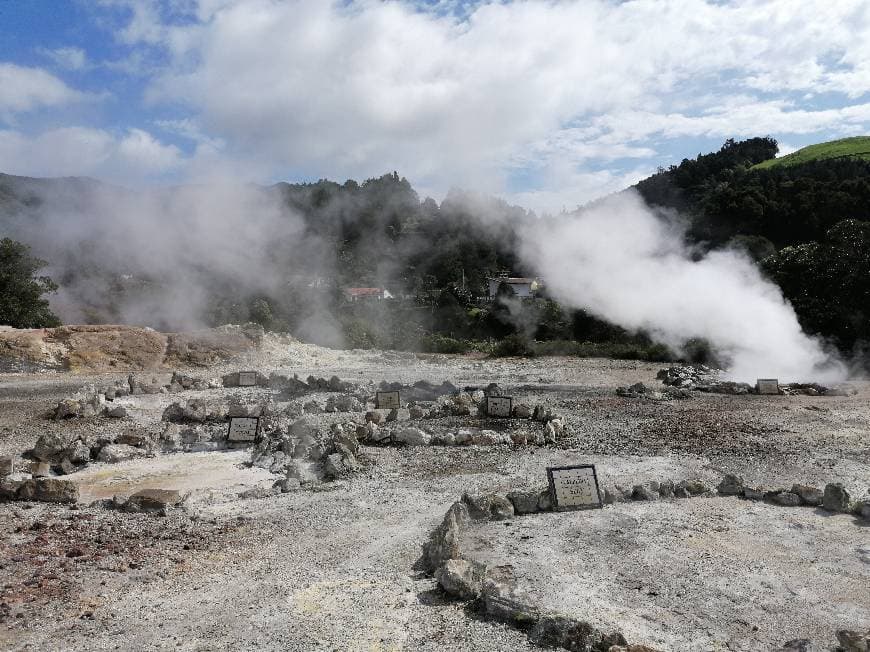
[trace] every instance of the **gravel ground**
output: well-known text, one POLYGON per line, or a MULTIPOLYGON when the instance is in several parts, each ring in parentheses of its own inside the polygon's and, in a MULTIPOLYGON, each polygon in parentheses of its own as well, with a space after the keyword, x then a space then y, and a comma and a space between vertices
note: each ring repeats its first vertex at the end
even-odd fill
MULTIPOLYGON (((653 385, 659 366, 637 362, 556 358, 489 360, 466 356, 423 356, 386 352, 338 352, 307 347, 197 373, 209 377, 240 368, 340 377, 353 382, 448 380, 460 387, 498 383, 521 401, 547 403, 567 420, 571 434, 552 447, 488 447, 364 448, 372 463, 351 479, 308 491, 256 499, 239 497, 241 487, 270 486, 273 480, 239 468, 238 453, 174 454, 114 466, 93 465, 80 481, 93 488, 118 482, 131 489, 156 476, 165 487, 177 480, 193 491, 186 507, 165 518, 84 507, 77 509, 17 503, 0 506, 0 649, 17 650, 531 650, 524 634, 485 620, 444 596, 416 567, 421 545, 447 509, 462 493, 544 486, 546 466, 594 462, 603 481, 624 483, 696 476, 713 480, 726 471, 741 473, 748 482, 766 485, 842 481, 856 494, 866 493, 870 479, 870 384, 858 383, 856 397, 740 397, 700 395, 690 400, 663 402, 615 397, 615 387, 640 381, 653 385)), ((119 423, 104 419, 55 422, 43 418, 55 403, 84 384, 120 376, 83 377, 57 373, 0 375, 0 454, 19 453, 31 447, 42 432, 53 429, 156 429, 162 408, 179 396, 131 398, 131 418, 119 423)), ((705 521, 704 513, 678 514, 661 510, 643 532, 658 546, 705 521)), ((800 531, 801 549, 820 555, 830 544, 825 528, 800 531)), ((731 615, 707 609, 686 630, 720 630, 731 615)), ((613 553, 601 567, 590 553, 588 577, 600 577, 631 563, 613 553)), ((758 534, 758 546, 775 548, 790 531, 781 524, 758 534)), ((734 560, 722 537, 709 536, 710 554, 722 565, 734 560)), ((537 537, 541 550, 557 550, 564 537, 542 526, 537 537)), ((265 397, 272 392, 247 389, 203 392, 199 395, 265 397)), ((747 517, 737 530, 747 538, 772 519, 747 517)), ((578 571, 552 562, 548 569, 560 587, 578 571)), ((316 417, 324 423, 362 417, 346 413, 316 417)), ((667 640, 657 626, 649 624, 650 640, 667 640)), ((596 514, 606 531, 612 508, 596 514)), ((626 623, 637 616, 625 600, 626 623)), ((475 418, 449 422, 475 426, 475 418)), ((855 536, 867 536, 868 529, 855 528, 855 536)))
POLYGON ((831 649, 837 629, 864 629, 870 621, 870 524, 850 515, 835 515, 813 508, 788 508, 730 498, 709 498, 652 503, 634 502, 608 506, 603 510, 522 516, 503 522, 489 522, 469 529, 463 536, 463 554, 492 566, 511 564, 532 604, 588 621, 605 631, 619 629, 631 641, 662 649, 700 652, 711 650, 771 651, 792 639, 810 639, 813 651, 831 649))

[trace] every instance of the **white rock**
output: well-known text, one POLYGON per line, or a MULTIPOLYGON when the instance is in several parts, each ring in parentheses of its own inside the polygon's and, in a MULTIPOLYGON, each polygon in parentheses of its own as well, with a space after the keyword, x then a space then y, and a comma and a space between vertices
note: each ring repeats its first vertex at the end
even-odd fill
POLYGON ((412 446, 418 446, 429 445, 431 441, 431 436, 418 428, 408 427, 397 431, 394 435, 394 440, 412 446))

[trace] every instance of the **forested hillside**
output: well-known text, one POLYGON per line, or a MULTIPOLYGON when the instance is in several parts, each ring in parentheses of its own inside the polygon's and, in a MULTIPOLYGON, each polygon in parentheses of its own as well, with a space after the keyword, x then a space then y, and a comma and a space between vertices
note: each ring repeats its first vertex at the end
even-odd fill
MULTIPOLYGON (((523 265, 517 253, 523 225, 534 224, 537 216, 501 200, 453 190, 442 203, 419 197, 407 180, 394 173, 360 183, 349 181, 215 189, 187 187, 139 193, 84 179, 29 179, 0 175, 0 235, 23 241, 52 266, 48 271, 62 289, 54 303, 63 317, 77 321, 136 323, 166 329, 252 320, 274 330, 288 330, 304 338, 337 346, 457 351, 498 342, 501 353, 566 352, 663 359, 674 356, 642 333, 629 333, 582 310, 568 309, 547 298, 545 278, 535 300, 515 300, 507 287, 500 287, 498 301, 488 301, 488 278, 504 275, 535 277, 536 270, 523 265), (389 298, 356 300, 350 288, 374 288, 389 298)), ((789 165, 757 166, 775 157, 778 143, 767 137, 737 142, 728 140, 719 151, 685 160, 636 184, 637 192, 670 219, 684 221, 687 241, 700 255, 717 248, 738 248, 754 259, 794 305, 805 330, 828 339, 847 354, 864 352, 870 335, 870 161, 855 157, 814 160, 789 165)), ((689 357, 708 355, 701 341, 689 345, 689 357)))
POLYGON ((787 165, 753 166, 774 156, 777 143, 770 138, 757 138, 741 142, 727 141, 719 152, 684 161, 637 184, 638 189, 649 204, 677 209, 688 221, 688 239, 704 249, 730 246, 744 249, 780 287, 788 300, 794 305, 805 331, 828 338, 844 353, 866 355, 870 334, 870 160, 854 156, 826 158, 829 148, 815 147, 820 159, 805 154, 804 162, 787 165))

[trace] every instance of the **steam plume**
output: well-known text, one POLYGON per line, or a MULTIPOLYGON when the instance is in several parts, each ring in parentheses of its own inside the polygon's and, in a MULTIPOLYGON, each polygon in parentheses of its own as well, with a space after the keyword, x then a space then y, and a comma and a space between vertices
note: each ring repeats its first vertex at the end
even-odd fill
POLYGON ((846 375, 842 364, 825 353, 819 342, 803 333, 793 309, 775 285, 763 278, 755 265, 737 251, 715 251, 696 261, 683 243, 681 230, 657 217, 635 192, 625 192, 607 199, 573 216, 543 221, 528 228, 521 247, 523 257, 543 275, 546 286, 557 300, 586 310, 630 330, 645 330, 655 339, 676 350, 690 338, 706 338, 729 363, 731 378, 751 382, 760 377, 776 377, 783 381, 834 381, 846 375))

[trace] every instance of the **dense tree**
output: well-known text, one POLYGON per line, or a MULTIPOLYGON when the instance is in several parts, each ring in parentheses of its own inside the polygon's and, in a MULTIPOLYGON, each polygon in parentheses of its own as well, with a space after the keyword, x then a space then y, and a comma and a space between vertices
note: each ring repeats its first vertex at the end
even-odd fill
POLYGON ((42 295, 56 291, 58 287, 49 277, 37 275, 38 271, 47 264, 32 255, 28 246, 8 238, 3 238, 0 242, 0 324, 12 326, 16 328, 41 328, 61 325, 60 320, 50 310, 48 301, 42 295))
POLYGON ((844 352, 866 352, 870 343, 870 222, 860 222, 856 220, 844 220, 828 230, 824 242, 813 242, 784 248, 764 261, 764 268, 773 280, 779 285, 787 299, 794 305, 803 327, 809 332, 829 337, 844 352))

